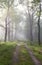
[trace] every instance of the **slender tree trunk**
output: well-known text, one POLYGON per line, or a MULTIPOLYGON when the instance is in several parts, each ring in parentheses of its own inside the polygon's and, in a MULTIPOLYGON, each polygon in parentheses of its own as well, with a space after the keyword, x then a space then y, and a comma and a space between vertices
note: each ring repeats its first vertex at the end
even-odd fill
POLYGON ((7 39, 7 18, 6 16, 5 24, 6 28, 5 26, 5 41, 4 39, 5 43, 7 39))
POLYGON ((40 18, 39 16, 38 23, 38 42, 40 46, 40 18))
POLYGON ((12 31, 11 35, 12 33, 11 40, 12 42, 13 40, 13 36, 14 38, 13 33, 13 21, 12 24, 12 31))
POLYGON ((16 40, 16 34, 17 32, 16 33, 17 29, 16 31, 17 26, 15 22, 15 42, 16 40))
POLYGON ((10 41, 10 24, 9 22, 8 29, 8 41, 10 41))
POLYGON ((40 8, 38 19, 38 40, 39 46, 41 44, 40 41, 40 22, 41 10, 41 5, 40 3, 39 10, 40 8))
POLYGON ((32 21, 33 17, 32 19, 33 15, 32 17, 33 14, 31 15, 29 11, 29 7, 28 9, 28 13, 29 17, 30 27, 30 39, 31 45, 33 40, 32 28, 33 24, 33 19, 32 21))
POLYGON ((7 39, 7 25, 8 21, 9 11, 9 2, 8 4, 8 8, 7 15, 5 21, 5 28, 6 26, 5 31, 5 40, 4 40, 6 43, 7 39))
POLYGON ((33 30, 33 11, 32 14, 30 13, 29 2, 28 0, 28 13, 29 17, 30 27, 30 41, 32 45, 33 39, 33 32, 32 34, 33 30))
POLYGON ((31 33, 31 42, 33 42, 33 14, 30 16, 32 16, 31 21, 30 29, 31 28, 30 30, 32 31, 30 31, 31 33))
MULTIPOLYGON (((13 2, 14 0, 11 1, 11 5, 10 2, 9 0, 8 1, 8 7, 7 16, 5 22, 5 28, 6 26, 5 31, 5 41, 4 39, 5 43, 7 39, 7 24, 9 21, 9 17, 8 19, 9 13, 10 6, 14 3, 13 2)), ((8 34, 10 35, 10 33, 8 34)), ((10 32, 10 31, 9 30, 9 32, 10 32)), ((10 37, 11 36, 9 36, 9 37, 10 37)))

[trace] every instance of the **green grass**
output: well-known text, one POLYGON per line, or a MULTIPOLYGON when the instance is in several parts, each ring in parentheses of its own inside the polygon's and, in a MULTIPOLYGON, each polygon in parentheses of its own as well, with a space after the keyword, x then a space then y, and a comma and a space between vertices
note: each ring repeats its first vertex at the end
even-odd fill
MULTIPOLYGON (((7 43, 4 42, 0 42, 0 65, 12 65, 13 63, 12 59, 13 53, 15 49, 16 48, 17 42, 5 42, 7 43)), ((34 64, 29 54, 25 48, 24 45, 21 45, 19 51, 19 62, 15 65, 34 65, 34 64)), ((33 51, 36 58, 40 60, 41 64, 42 64, 42 53, 38 52, 41 50, 42 52, 42 44, 41 46, 37 45, 32 45, 28 44, 29 48, 31 48, 33 51)))
POLYGON ((30 45, 29 43, 28 47, 32 49, 36 58, 41 62, 42 65, 42 45, 38 46, 40 45, 36 44, 30 45))
POLYGON ((12 55, 15 48, 16 44, 15 42, 5 42, 7 43, 3 42, 0 42, 0 65, 12 65, 12 56, 14 55, 12 55))
POLYGON ((20 49, 19 60, 19 61, 18 65, 34 65, 34 64, 29 54, 23 45, 20 47, 20 49))

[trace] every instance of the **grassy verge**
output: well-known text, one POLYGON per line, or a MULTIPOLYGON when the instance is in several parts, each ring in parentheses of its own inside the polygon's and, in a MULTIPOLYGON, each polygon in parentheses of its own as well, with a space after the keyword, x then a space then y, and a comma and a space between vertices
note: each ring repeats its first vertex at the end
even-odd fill
POLYGON ((34 64, 29 54, 23 45, 22 47, 21 45, 20 49, 19 60, 19 61, 18 65, 34 65, 34 64))
POLYGON ((36 58, 41 62, 42 65, 42 45, 39 46, 38 44, 30 45, 29 43, 28 47, 32 49, 36 58))
POLYGON ((15 48, 16 44, 15 42, 5 42, 7 43, 3 42, 0 42, 0 65, 12 65, 12 55, 15 48))

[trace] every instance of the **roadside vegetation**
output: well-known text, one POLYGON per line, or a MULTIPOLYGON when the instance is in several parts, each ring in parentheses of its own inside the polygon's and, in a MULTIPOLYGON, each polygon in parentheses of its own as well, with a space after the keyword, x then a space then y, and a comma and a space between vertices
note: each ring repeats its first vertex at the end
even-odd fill
POLYGON ((35 56, 41 63, 42 65, 42 43, 40 46, 36 43, 32 43, 34 44, 32 45, 29 43, 27 43, 28 47, 31 48, 31 49, 33 52, 35 56))
POLYGON ((0 65, 12 65, 12 61, 13 51, 14 51, 16 46, 16 42, 5 42, 7 43, 4 42, 0 42, 0 65))
MULTIPOLYGON (((18 63, 14 64, 17 65, 29 65, 27 64, 31 65, 34 65, 34 63, 27 50, 25 47, 24 43, 25 44, 26 43, 20 42, 21 43, 17 42, 5 42, 7 43, 3 42, 0 42, 0 65, 12 65, 13 63, 13 59, 12 61, 13 55, 13 51, 14 53, 17 45, 17 44, 20 46, 18 58, 18 63), (19 43, 20 44, 18 44, 18 43, 19 43)), ((30 51, 33 51, 34 55, 41 63, 42 65, 42 44, 41 46, 37 45, 33 44, 35 45, 31 45, 30 43, 27 43, 28 47, 32 50, 30 51)))

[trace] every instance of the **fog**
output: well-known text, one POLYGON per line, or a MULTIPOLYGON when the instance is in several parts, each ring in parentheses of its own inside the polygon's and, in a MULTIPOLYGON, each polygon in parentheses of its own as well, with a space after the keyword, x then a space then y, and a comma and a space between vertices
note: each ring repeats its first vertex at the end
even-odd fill
MULTIPOLYGON (((10 12, 8 21, 9 20, 11 22, 8 26, 8 27, 7 31, 8 29, 7 34, 7 42, 9 40, 9 36, 10 36, 10 41, 13 40, 13 41, 16 40, 25 40, 23 41, 27 40, 26 41, 29 40, 30 40, 30 35, 31 37, 30 32, 30 21, 31 19, 32 20, 31 18, 30 20, 30 17, 28 11, 28 7, 27 3, 28 5, 27 0, 20 0, 22 1, 18 0, 14 0, 13 5, 11 7, 9 12, 10 12), (10 34, 9 34, 9 30, 10 28, 10 34), (12 8, 12 9, 11 10, 11 8, 12 8), (12 13, 11 14, 11 12, 12 12, 12 13), (12 17, 13 16, 15 17, 12 17), (10 26, 11 27, 9 27, 9 26, 10 26)), ((5 10, 5 8, 0 8, 0 26, 2 23, 2 26, 0 28, 0 40, 4 40, 5 36, 5 28, 4 30, 5 24, 5 20, 7 13, 7 6, 5 10), (3 27, 3 28, 2 29, 2 27, 3 27)), ((33 41, 37 41, 38 39, 38 28, 37 23, 38 17, 35 21, 36 16, 36 14, 33 18, 33 21, 34 21, 33 24, 33 28, 32 32, 33 36, 33 41)), ((41 37, 41 41, 42 39, 42 14, 41 17, 41 21, 40 19, 41 23, 40 21, 41 31, 40 33, 41 37)), ((31 13, 32 15, 32 10, 29 10, 31 17, 32 18, 32 16, 31 13)), ((30 0, 29 5, 32 6, 31 1, 33 0, 30 0)), ((0 5, 1 5, 1 4, 0 3, 0 5)), ((31 9, 31 8, 30 7, 30 9, 31 9)), ((35 9, 34 8, 34 10, 35 10, 35 9)))

